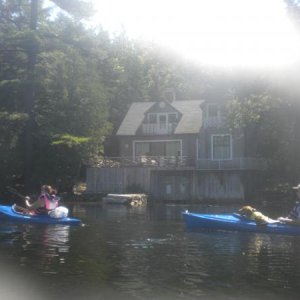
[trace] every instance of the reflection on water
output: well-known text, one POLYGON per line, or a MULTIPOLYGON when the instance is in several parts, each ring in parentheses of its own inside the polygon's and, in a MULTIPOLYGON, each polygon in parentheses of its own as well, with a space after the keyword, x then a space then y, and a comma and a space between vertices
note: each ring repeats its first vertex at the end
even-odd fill
POLYGON ((180 213, 186 209, 215 213, 235 211, 237 207, 207 206, 190 208, 176 205, 158 205, 151 207, 129 207, 120 205, 82 204, 72 204, 70 210, 74 216, 82 218, 86 226, 82 227, 72 227, 61 225, 48 226, 0 223, 0 254, 8 261, 17 261, 18 268, 22 269, 31 274, 41 276, 39 286, 43 286, 50 300, 59 297, 66 299, 138 299, 142 300, 155 299, 271 299, 297 299, 300 291, 298 284, 300 277, 300 237, 217 231, 195 233, 187 233, 180 213))
POLYGON ((46 273, 57 273, 55 268, 50 267, 55 265, 55 263, 64 263, 65 259, 62 253, 68 253, 70 248, 69 241, 69 235, 70 227, 65 225, 50 225, 28 224, 20 224, 16 225, 12 224, 6 224, 6 230, 4 234, 2 230, 2 246, 4 246, 8 249, 16 250, 20 266, 34 265, 46 273))
MULTIPOLYGON (((250 234, 214 232, 199 234, 190 234, 190 243, 187 244, 187 249, 185 257, 188 274, 193 274, 192 279, 199 270, 205 270, 205 276, 210 275, 206 280, 213 290, 226 289, 233 289, 229 292, 237 295, 235 296, 241 296, 246 292, 249 294, 259 291, 264 295, 267 293, 274 293, 275 298, 283 295, 289 288, 290 291, 296 287, 292 281, 293 278, 300 278, 299 270, 300 264, 299 258, 295 254, 299 245, 299 241, 295 237, 273 236, 254 234, 250 234), (209 254, 214 255, 211 258, 209 254)), ((185 279, 190 280, 189 275, 185 279)))

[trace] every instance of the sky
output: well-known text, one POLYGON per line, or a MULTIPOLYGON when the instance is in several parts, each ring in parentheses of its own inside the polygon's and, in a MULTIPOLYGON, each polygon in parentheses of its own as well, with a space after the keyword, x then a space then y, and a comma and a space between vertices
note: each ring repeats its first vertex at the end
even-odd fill
POLYGON ((218 66, 237 66, 255 68, 265 67, 270 68, 276 68, 292 64, 300 57, 300 42, 295 29, 287 18, 283 0, 153 0, 149 1, 141 0, 93 0, 95 10, 95 14, 91 22, 95 27, 98 23, 106 30, 113 34, 125 30, 129 38, 152 42, 172 50, 192 62, 218 66))

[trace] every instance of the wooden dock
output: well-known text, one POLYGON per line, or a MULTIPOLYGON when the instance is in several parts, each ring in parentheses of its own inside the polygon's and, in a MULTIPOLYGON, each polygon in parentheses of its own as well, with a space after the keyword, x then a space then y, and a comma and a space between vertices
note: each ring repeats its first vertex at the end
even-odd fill
POLYGON ((102 202, 105 204, 115 204, 134 205, 138 206, 141 205, 146 205, 147 201, 147 196, 144 194, 107 194, 106 196, 102 198, 102 202))

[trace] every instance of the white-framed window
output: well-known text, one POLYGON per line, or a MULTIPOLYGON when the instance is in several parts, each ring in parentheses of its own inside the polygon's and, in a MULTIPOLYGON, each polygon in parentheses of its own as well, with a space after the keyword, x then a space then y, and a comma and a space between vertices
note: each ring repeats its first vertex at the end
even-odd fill
POLYGON ((134 157, 137 157, 145 155, 148 156, 181 156, 182 150, 182 140, 152 140, 150 141, 133 141, 134 157))
POLYGON ((135 144, 135 154, 136 156, 140 156, 149 155, 150 151, 150 144, 147 142, 140 142, 135 144))
POLYGON ((181 145, 180 141, 168 141, 170 142, 166 142, 165 147, 165 155, 168 156, 181 156, 179 155, 181 151, 181 145))
POLYGON ((216 104, 208 104, 207 107, 207 117, 210 118, 215 118, 219 117, 219 106, 216 104))
POLYGON ((169 123, 173 123, 177 122, 178 117, 177 113, 169 113, 168 116, 168 121, 169 123))
POLYGON ((159 124, 159 128, 162 129, 166 128, 167 124, 167 115, 163 114, 159 114, 161 115, 158 115, 159 124))
POLYGON ((217 134, 211 136, 211 141, 212 159, 215 160, 228 160, 232 159, 232 138, 231 134, 217 134))
POLYGON ((177 122, 178 118, 178 113, 174 112, 170 113, 149 113, 148 116, 148 122, 151 124, 158 124, 164 126, 165 126, 165 124, 173 123, 177 122))
POLYGON ((148 117, 149 123, 152 124, 157 124, 157 115, 155 114, 149 114, 148 117))

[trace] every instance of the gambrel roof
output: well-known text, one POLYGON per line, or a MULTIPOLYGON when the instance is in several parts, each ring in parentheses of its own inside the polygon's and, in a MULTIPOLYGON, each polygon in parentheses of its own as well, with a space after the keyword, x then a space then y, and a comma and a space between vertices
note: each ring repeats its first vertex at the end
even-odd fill
MULTIPOLYGON (((202 125, 202 111, 200 105, 205 101, 201 100, 182 100, 180 101, 176 100, 168 104, 173 106, 176 110, 180 112, 182 116, 173 134, 198 134, 202 125)), ((131 105, 117 132, 117 136, 134 136, 145 118, 145 114, 151 107, 158 102, 136 102, 131 104, 131 105)))

